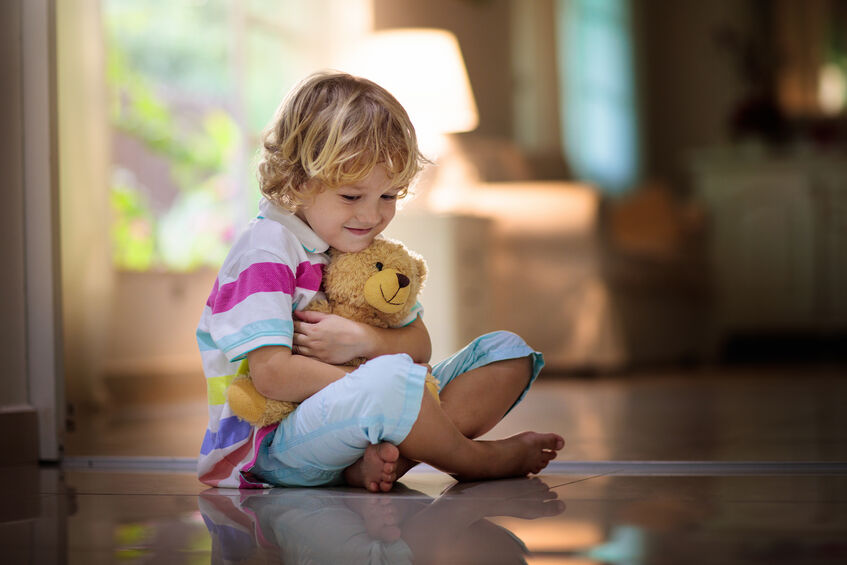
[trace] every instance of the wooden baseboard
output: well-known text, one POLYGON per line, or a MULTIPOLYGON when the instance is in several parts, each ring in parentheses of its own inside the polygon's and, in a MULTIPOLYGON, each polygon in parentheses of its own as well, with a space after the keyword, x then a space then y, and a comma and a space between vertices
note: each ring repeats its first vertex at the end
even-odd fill
POLYGON ((28 405, 17 405, 15 406, 0 406, 0 429, 5 430, 0 436, 0 465, 38 464, 38 421, 37 414, 34 408, 28 405))

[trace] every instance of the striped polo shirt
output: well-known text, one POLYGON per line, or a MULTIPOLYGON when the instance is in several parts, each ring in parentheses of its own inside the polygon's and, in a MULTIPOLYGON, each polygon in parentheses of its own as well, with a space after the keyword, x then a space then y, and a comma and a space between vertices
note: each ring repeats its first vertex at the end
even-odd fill
POLYGON ((259 488, 272 486, 254 480, 243 473, 254 464, 260 442, 275 426, 257 429, 233 415, 226 399, 226 389, 233 379, 240 363, 248 352, 263 346, 276 345, 291 347, 293 336, 293 310, 305 308, 319 291, 323 266, 328 262, 328 245, 295 215, 263 199, 260 204, 260 215, 252 221, 236 242, 224 262, 204 309, 196 334, 206 378, 209 409, 209 420, 198 461, 198 474, 201 481, 212 486, 240 488, 259 488))

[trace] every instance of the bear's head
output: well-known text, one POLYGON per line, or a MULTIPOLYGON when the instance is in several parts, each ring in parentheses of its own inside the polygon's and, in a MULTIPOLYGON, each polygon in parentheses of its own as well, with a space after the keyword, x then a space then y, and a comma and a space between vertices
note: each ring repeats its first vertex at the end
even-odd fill
POLYGON ((333 304, 334 312, 338 307, 343 310, 339 314, 354 320, 384 327, 396 326, 406 318, 416 302, 427 272, 423 258, 405 247, 402 243, 378 236, 367 249, 349 254, 330 249, 331 261, 324 270, 323 289, 329 302, 333 304))

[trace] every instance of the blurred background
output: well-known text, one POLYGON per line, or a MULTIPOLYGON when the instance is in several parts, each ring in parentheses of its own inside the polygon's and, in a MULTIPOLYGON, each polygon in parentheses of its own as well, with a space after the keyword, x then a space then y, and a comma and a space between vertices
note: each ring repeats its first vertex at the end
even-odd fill
MULTIPOLYGON (((27 209, 54 221, 46 237, 58 275, 51 288, 58 314, 49 320, 63 382, 44 403, 60 398, 53 422, 69 454, 196 455, 205 421, 205 387, 193 333, 222 259, 239 230, 255 215, 259 196, 253 167, 260 134, 288 89, 310 72, 331 67, 370 76, 394 92, 410 111, 433 166, 425 172, 388 232, 425 256, 432 271, 423 298, 436 361, 485 331, 509 328, 547 356, 546 377, 614 374, 671 367, 685 371, 734 363, 843 362, 847 324, 847 168, 845 163, 847 80, 847 2, 840 0, 717 0, 709 2, 658 0, 211 0, 63 0, 42 3, 44 14, 31 14, 26 2, 10 3, 6 13, 48 37, 44 56, 52 133, 43 144, 55 197, 27 209), (149 445, 145 427, 156 422, 194 433, 149 445), (117 409, 127 436, 109 441, 117 409)), ((3 313, 16 319, 33 315, 24 302, 10 298, 3 313)), ((27 384, 16 381, 4 391, 3 405, 15 405, 27 384)), ((8 63, 28 52, 25 43, 4 62, 4 73, 33 73, 8 63)), ((41 279, 31 270, 3 286, 17 288, 41 279)), ((8 243, 3 252, 21 262, 24 246, 8 243)), ((10 113, 27 104, 26 87, 12 102, 10 113)), ((18 211, 26 194, 5 196, 18 211)))

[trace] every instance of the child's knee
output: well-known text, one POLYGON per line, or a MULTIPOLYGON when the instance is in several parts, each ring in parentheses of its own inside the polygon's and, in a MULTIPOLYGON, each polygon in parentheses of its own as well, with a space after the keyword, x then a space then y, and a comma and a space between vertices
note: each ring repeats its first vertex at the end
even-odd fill
POLYGON ((526 384, 528 384, 533 374, 533 368, 534 364, 532 355, 527 355, 527 356, 519 358, 513 360, 514 362, 516 377, 521 380, 526 384))
POLYGON ((509 372, 515 384, 522 389, 529 387, 537 374, 543 366, 543 358, 529 346, 523 338, 511 331, 497 331, 482 337, 481 343, 487 344, 484 351, 479 351, 484 357, 489 355, 506 359, 498 363, 509 372))
POLYGON ((487 334, 478 338, 475 346, 475 350, 477 356, 485 357, 492 356, 499 358, 512 359, 523 359, 528 358, 535 353, 522 337, 510 331, 501 330, 487 334))
POLYGON ((529 349, 529 347, 525 340, 517 334, 513 332, 505 330, 500 330, 487 334, 483 337, 491 337, 498 345, 498 347, 519 349, 524 348, 529 349))
POLYGON ((367 398, 377 411, 391 412, 406 401, 410 388, 415 390, 417 377, 414 363, 408 355, 404 354, 382 356, 371 360, 349 376, 354 379, 356 384, 355 389, 356 393, 367 398))
POLYGON ((495 363, 499 368, 502 374, 508 377, 509 382, 522 391, 530 385, 533 374, 533 361, 531 355, 527 356, 503 360, 495 363))

